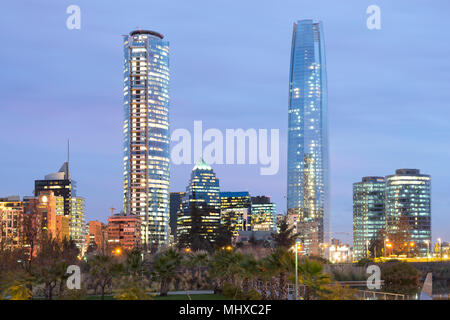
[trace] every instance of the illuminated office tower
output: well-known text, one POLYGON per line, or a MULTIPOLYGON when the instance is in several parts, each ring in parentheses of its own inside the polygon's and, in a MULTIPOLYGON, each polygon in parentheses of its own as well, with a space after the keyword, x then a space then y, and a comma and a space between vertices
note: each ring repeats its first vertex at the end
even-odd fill
POLYGON ((10 249, 15 248, 19 248, 21 244, 21 231, 20 233, 21 222, 23 218, 24 210, 23 202, 21 201, 19 196, 8 196, 10 197, 0 198, 0 245, 2 248, 6 248, 10 249))
POLYGON ((385 225, 385 213, 384 209, 385 193, 385 181, 384 177, 363 177, 361 182, 353 183, 353 255, 354 259, 359 261, 360 259, 368 257, 368 250, 372 241, 378 238, 380 230, 384 229, 385 225))
POLYGON ((303 242, 306 254, 320 254, 320 244, 329 243, 330 237, 328 164, 327 102, 327 86, 323 26, 321 22, 312 20, 301 20, 294 23, 291 52, 289 92, 288 145, 287 200, 288 214, 295 214, 299 215, 298 224, 298 231, 303 242))
POLYGON ((71 211, 72 205, 71 198, 76 196, 76 181, 72 180, 71 176, 69 172, 69 163, 67 160, 61 167, 58 172, 49 174, 44 177, 44 180, 35 180, 34 196, 39 196, 42 192, 47 191, 52 191, 54 195, 58 197, 62 197, 62 203, 61 198, 57 200, 57 206, 58 214, 62 214, 61 213, 61 208, 63 212, 63 215, 67 216, 71 216, 71 211))
POLYGON ((220 212, 221 210, 219 181, 211 167, 201 159, 194 167, 191 173, 191 177, 184 196, 182 205, 183 209, 181 214, 178 216, 177 231, 177 238, 182 240, 184 246, 189 246, 192 238, 197 236, 210 242, 214 242, 217 235, 217 231, 221 222, 220 212), (179 238, 185 235, 185 238, 179 238))
POLYGON ((86 235, 85 224, 85 203, 84 198, 80 197, 71 197, 71 211, 69 223, 69 235, 79 249, 82 254, 84 254, 85 246, 85 239, 86 235))
POLYGON ((224 225, 229 224, 230 231, 232 231, 234 237, 237 237, 239 231, 251 231, 251 198, 249 192, 220 192, 221 206, 221 220, 224 225))
POLYGON ((386 229, 387 233, 395 233, 401 216, 409 222, 410 230, 410 238, 419 251, 420 255, 426 256, 428 247, 431 242, 431 176, 424 174, 420 174, 419 169, 398 169, 394 175, 390 175, 386 177, 385 205, 386 225, 386 229))
POLYGON ((264 196, 258 196, 256 197, 252 197, 251 199, 252 231, 269 231, 276 232, 276 205, 270 201, 270 197, 264 196))
POLYGON ((136 215, 141 217, 141 236, 144 249, 166 245, 169 237, 169 103, 169 43, 163 40, 163 35, 153 31, 137 30, 124 37, 124 194, 124 211, 126 215, 136 215))

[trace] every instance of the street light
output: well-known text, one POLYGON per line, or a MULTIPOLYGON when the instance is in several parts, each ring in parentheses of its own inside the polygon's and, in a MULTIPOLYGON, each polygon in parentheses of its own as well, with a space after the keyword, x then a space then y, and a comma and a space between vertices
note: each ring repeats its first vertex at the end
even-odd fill
POLYGON ((300 239, 298 239, 296 240, 295 251, 295 300, 298 300, 298 251, 299 253, 302 249, 302 244, 300 239))

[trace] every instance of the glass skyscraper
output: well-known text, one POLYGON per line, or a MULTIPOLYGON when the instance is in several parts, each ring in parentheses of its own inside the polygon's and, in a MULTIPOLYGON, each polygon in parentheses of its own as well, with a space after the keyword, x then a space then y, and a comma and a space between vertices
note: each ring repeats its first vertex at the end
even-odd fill
POLYGON ((287 201, 288 214, 298 214, 298 231, 303 242, 307 254, 320 254, 320 246, 324 243, 329 243, 330 239, 329 203, 328 152, 327 111, 327 84, 323 27, 321 21, 307 20, 300 20, 294 24, 292 41, 290 71, 289 94, 288 150, 287 201))
POLYGON ((353 183, 353 254, 354 260, 359 260, 368 257, 368 250, 372 241, 378 239, 380 230, 385 229, 385 212, 384 208, 385 194, 385 181, 384 177, 363 177, 361 182, 353 183))
MULTIPOLYGON (((178 216, 177 229, 177 236, 178 240, 184 234, 189 234, 193 232, 198 236, 211 242, 214 242, 221 222, 221 213, 220 190, 219 181, 211 167, 201 159, 194 167, 191 173, 191 177, 182 202, 182 213, 178 216)), ((184 245, 191 245, 187 243, 184 245)))
POLYGON ((137 30, 124 37, 124 139, 124 212, 129 215, 137 215, 141 217, 141 229, 142 244, 147 250, 151 247, 164 245, 168 243, 169 227, 169 82, 169 43, 163 39, 163 35, 153 31, 137 30))
POLYGON ((386 229, 387 233, 395 232, 401 217, 405 217, 409 223, 411 230, 409 230, 411 240, 412 240, 422 256, 426 256, 428 247, 431 242, 431 179, 429 175, 421 174, 419 170, 415 169, 398 169, 394 175, 390 175, 386 177, 385 205, 386 215, 386 229))

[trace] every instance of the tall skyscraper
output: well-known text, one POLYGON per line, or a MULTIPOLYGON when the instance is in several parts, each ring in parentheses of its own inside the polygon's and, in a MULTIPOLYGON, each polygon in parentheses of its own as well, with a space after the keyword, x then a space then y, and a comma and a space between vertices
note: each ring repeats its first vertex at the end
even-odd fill
POLYGON ((160 246, 168 243, 169 229, 169 110, 169 43, 163 39, 163 35, 153 31, 137 30, 124 37, 124 156, 124 214, 141 216, 141 229, 142 245, 147 249, 153 246, 160 246))
POLYGON ((384 177, 363 177, 361 182, 353 183, 353 256, 355 260, 359 260, 368 256, 368 249, 372 241, 378 238, 380 230, 385 229, 385 212, 384 208, 385 194, 385 181, 384 177))
POLYGON ((411 240, 412 240, 422 256, 426 256, 428 247, 431 242, 431 177, 425 174, 421 174, 418 169, 398 169, 394 175, 390 175, 386 177, 385 205, 386 215, 386 229, 387 233, 396 232, 397 227, 401 217, 409 222, 410 229, 409 231, 411 240))
POLYGON ((239 231, 251 231, 251 198, 249 192, 220 192, 221 206, 221 220, 224 225, 229 224, 230 230, 232 232, 234 237, 237 237, 239 231))
POLYGON ((251 198, 251 203, 252 225, 252 231, 267 231, 276 232, 276 205, 270 201, 270 197, 264 196, 257 196, 251 198))
POLYGON ((322 22, 311 20, 300 20, 294 24, 292 41, 290 71, 289 94, 288 150, 287 201, 288 214, 294 213, 299 215, 298 228, 307 254, 320 254, 320 243, 329 243, 330 239, 329 198, 328 157, 327 108, 327 84, 323 27, 322 22))
MULTIPOLYGON (((220 191, 219 180, 210 166, 201 159, 194 167, 191 173, 189 184, 186 189, 186 193, 183 199, 183 213, 178 217, 177 234, 178 239, 184 235, 193 235, 198 236, 211 242, 215 241, 216 234, 221 222, 221 214, 220 191)), ((189 246, 189 243, 184 244, 189 246)))

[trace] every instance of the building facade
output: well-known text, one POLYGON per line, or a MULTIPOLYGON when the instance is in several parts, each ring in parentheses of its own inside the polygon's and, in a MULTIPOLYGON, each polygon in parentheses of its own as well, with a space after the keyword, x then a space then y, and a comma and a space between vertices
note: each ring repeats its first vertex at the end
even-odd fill
POLYGON ((128 215, 135 215, 140 217, 142 223, 141 227, 142 245, 147 249, 153 246, 160 246, 168 244, 169 231, 169 125, 169 43, 163 39, 162 35, 156 32, 144 30, 137 30, 124 37, 124 124, 123 128, 124 136, 124 212, 128 215))
POLYGON ((385 228, 385 212, 384 208, 385 196, 385 177, 363 177, 361 182, 353 183, 353 256, 356 261, 368 257, 368 252, 371 242, 377 239, 381 230, 385 228))
POLYGON ((184 195, 185 197, 185 192, 171 192, 170 195, 170 224, 169 222, 171 235, 176 241, 177 227, 177 220, 179 215, 182 211, 182 202, 184 195))
POLYGON ((410 230, 410 239, 417 248, 421 256, 426 256, 431 238, 431 177, 425 174, 421 174, 418 169, 397 169, 394 175, 390 175, 386 177, 385 205, 386 225, 386 231, 388 235, 395 232, 401 219, 405 219, 409 222, 410 230))
MULTIPOLYGON (((183 208, 182 213, 178 216, 177 234, 178 239, 184 235, 194 234, 214 243, 221 220, 220 186, 219 181, 211 167, 201 159, 194 167, 191 173, 191 177, 182 203, 183 208)), ((189 246, 189 243, 184 244, 189 246)))
POLYGON ((233 237, 237 238, 239 234, 239 231, 251 231, 252 222, 251 217, 251 198, 249 192, 220 192, 221 206, 221 222, 226 225, 229 225, 230 230, 233 234, 233 237))
POLYGON ((11 197, 0 198, 0 244, 2 248, 7 248, 11 249, 20 247, 21 243, 21 230, 20 230, 24 212, 23 203, 18 196, 9 196, 11 197))
POLYGON ((107 238, 108 248, 113 250, 117 248, 122 248, 126 250, 130 250, 141 247, 141 242, 142 238, 140 233, 141 229, 141 218, 136 215, 126 215, 121 213, 108 217, 108 224, 107 228, 108 232, 107 238))
POLYGON ((44 180, 36 180, 35 183, 34 196, 39 196, 42 192, 47 191, 52 191, 54 195, 63 198, 58 200, 58 215, 62 209, 63 211, 63 215, 70 216, 72 205, 71 197, 76 196, 76 181, 72 180, 69 170, 69 163, 65 162, 61 167, 58 172, 49 174, 44 177, 44 180))
POLYGON ((322 22, 311 20, 301 20, 294 23, 291 53, 289 90, 288 152, 287 201, 288 214, 293 213, 298 215, 298 229, 307 254, 320 254, 319 245, 330 242, 328 155, 327 108, 327 84, 323 27, 322 22))
POLYGON ((267 231, 276 232, 276 205, 270 201, 270 197, 264 196, 257 196, 251 198, 251 203, 252 225, 252 231, 267 231))

